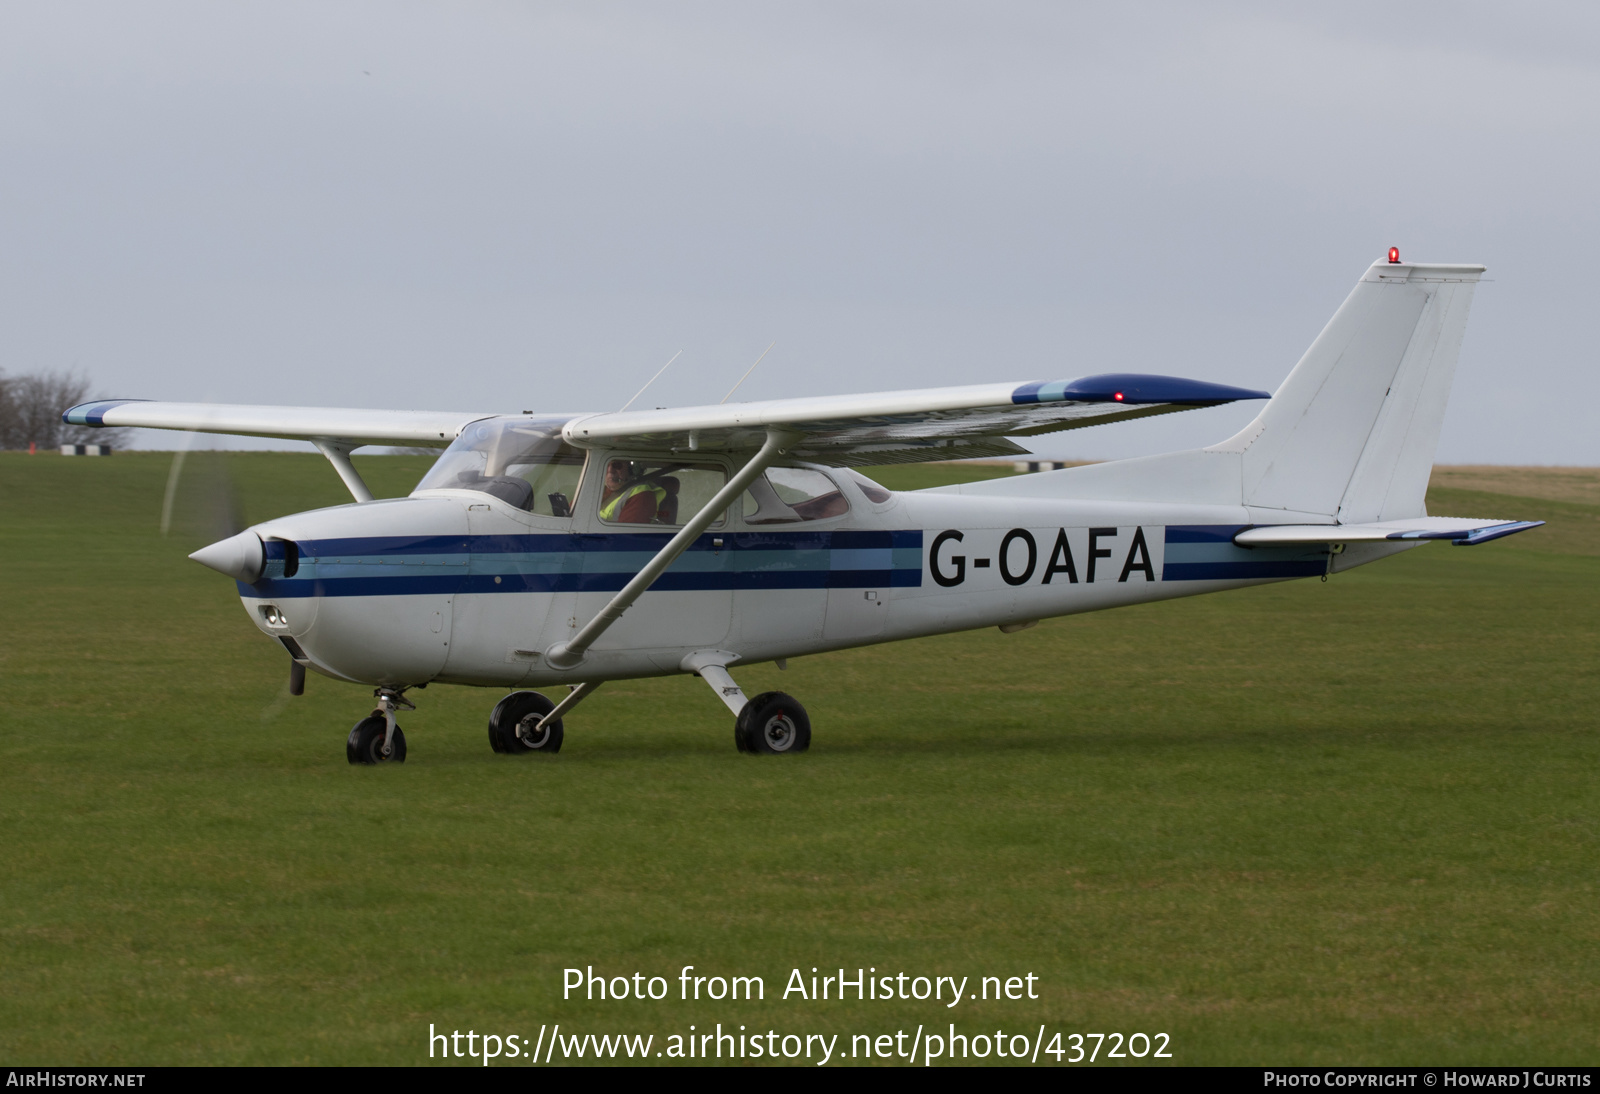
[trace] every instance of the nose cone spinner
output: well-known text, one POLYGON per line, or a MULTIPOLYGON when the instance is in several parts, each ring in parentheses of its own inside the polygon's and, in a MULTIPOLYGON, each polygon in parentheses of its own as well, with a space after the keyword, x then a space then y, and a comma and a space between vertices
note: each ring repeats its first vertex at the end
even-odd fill
POLYGON ((189 558, 220 573, 251 585, 259 579, 265 567, 265 553, 263 543, 254 532, 245 531, 207 546, 190 554, 189 558))

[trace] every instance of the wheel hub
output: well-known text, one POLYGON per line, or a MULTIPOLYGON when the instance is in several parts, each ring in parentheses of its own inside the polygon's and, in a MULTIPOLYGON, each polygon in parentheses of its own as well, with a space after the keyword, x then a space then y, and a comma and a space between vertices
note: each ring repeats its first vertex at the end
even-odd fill
POLYGON ((791 719, 785 714, 781 712, 768 719, 763 729, 763 735, 768 746, 773 752, 782 752, 788 750, 795 740, 795 726, 791 719))
POLYGON ((541 733, 536 730, 542 715, 536 714, 531 714, 522 719, 516 727, 516 735, 527 747, 536 748, 543 744, 549 733, 548 727, 541 733))

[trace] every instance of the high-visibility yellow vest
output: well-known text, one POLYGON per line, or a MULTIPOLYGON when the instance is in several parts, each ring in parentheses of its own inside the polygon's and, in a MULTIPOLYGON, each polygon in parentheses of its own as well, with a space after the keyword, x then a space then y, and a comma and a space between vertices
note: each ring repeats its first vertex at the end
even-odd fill
POLYGON ((658 511, 668 495, 667 489, 651 483, 641 482, 622 490, 613 499, 601 506, 600 515, 602 520, 616 522, 627 501, 638 494, 649 492, 654 494, 658 511))

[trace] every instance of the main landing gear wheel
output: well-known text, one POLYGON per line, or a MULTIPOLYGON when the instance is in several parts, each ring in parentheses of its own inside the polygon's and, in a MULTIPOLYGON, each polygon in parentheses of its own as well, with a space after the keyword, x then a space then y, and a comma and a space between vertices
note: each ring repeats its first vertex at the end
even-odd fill
POLYGON ((536 729, 539 722, 555 708, 555 703, 539 692, 522 691, 509 694, 493 709, 488 726, 490 745, 496 753, 521 754, 532 752, 559 753, 564 737, 562 719, 552 720, 541 729, 536 729))
POLYGON ((807 751, 811 740, 811 729, 807 713, 797 700, 784 692, 770 692, 757 695, 748 701, 739 714, 735 728, 735 740, 739 751, 760 754, 780 754, 807 751))
POLYGON ((388 762, 401 763, 406 760, 407 748, 404 735, 398 724, 395 728, 389 753, 385 754, 386 721, 383 715, 375 713, 359 722, 352 729, 347 742, 347 759, 351 765, 361 764, 368 765, 388 762))

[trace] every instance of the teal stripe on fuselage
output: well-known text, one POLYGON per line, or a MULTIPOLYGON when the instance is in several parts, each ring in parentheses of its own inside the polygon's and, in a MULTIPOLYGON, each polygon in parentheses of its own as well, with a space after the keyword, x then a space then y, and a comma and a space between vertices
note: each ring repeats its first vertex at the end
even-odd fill
MULTIPOLYGON (((489 555, 384 555, 302 558, 297 577, 309 579, 439 572, 449 567, 473 575, 569 573, 638 573, 654 556, 654 552, 593 551, 504 553, 489 555)), ((749 572, 776 569, 841 571, 921 568, 920 550, 903 548, 868 548, 864 549, 762 550, 686 553, 673 562, 671 573, 749 572)))

